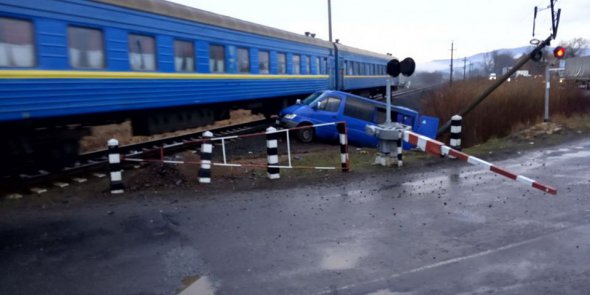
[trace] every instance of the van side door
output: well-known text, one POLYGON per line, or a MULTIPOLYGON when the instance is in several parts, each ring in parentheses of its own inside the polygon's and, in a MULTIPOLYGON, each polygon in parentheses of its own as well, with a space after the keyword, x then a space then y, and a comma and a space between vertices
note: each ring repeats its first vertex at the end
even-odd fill
MULTIPOLYGON (((312 106, 314 110, 313 115, 314 121, 318 123, 326 123, 342 121, 339 115, 341 107, 342 97, 336 93, 330 93, 318 101, 312 106)), ((315 130, 316 135, 318 138, 329 139, 329 140, 337 138, 336 126, 324 126, 316 127, 315 130)))
POLYGON ((374 125, 373 121, 375 106, 375 104, 369 101, 360 99, 352 96, 347 96, 344 105, 343 115, 342 117, 347 125, 349 142, 354 145, 366 147, 376 147, 377 143, 377 139, 373 136, 368 134, 365 129, 368 124, 374 125))

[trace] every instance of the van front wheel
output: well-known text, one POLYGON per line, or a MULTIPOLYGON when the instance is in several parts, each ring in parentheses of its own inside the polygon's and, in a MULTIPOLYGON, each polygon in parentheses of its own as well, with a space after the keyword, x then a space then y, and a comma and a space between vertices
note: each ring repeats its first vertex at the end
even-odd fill
POLYGON ((314 128, 309 125, 303 125, 299 127, 309 126, 311 127, 306 128, 298 129, 296 133, 297 137, 300 142, 307 143, 313 141, 314 137, 314 128))

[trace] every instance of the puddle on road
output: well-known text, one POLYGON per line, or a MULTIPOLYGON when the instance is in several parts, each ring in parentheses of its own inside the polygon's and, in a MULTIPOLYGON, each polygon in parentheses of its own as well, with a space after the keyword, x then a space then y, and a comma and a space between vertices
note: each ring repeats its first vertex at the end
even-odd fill
POLYGON ((485 216, 466 211, 457 211, 453 213, 453 218, 457 220, 469 223, 485 223, 487 219, 486 218, 485 216))
POLYGON ((410 295, 413 293, 403 292, 397 292, 391 291, 388 289, 383 289, 373 292, 365 294, 368 295, 410 295))
POLYGON ((365 257, 369 253, 364 249, 357 246, 340 246, 328 249, 325 249, 321 261, 320 265, 322 269, 329 270, 343 270, 350 269, 356 267, 360 260, 365 257))
POLYGON ((182 279, 182 284, 187 287, 183 289, 178 292, 179 295, 215 295, 215 289, 210 279, 206 276, 202 276, 194 275, 192 276, 188 276, 182 279))

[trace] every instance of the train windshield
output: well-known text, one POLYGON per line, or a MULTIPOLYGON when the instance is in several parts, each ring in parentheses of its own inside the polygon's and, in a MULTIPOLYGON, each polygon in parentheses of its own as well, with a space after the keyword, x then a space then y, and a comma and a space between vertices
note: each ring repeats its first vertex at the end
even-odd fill
POLYGON ((318 92, 316 92, 310 95, 302 101, 302 104, 309 105, 310 105, 321 97, 324 93, 325 92, 320 91, 318 92))

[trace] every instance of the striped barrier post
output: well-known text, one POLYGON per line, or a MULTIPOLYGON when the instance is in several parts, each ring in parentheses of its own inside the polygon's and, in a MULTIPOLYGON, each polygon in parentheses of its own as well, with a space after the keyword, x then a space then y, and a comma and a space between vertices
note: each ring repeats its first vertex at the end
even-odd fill
POLYGON ((542 184, 536 181, 521 175, 519 175, 494 165, 490 163, 475 157, 453 149, 440 142, 410 131, 405 130, 403 135, 404 141, 416 146, 422 151, 436 155, 448 156, 452 156, 469 164, 481 166, 493 172, 529 186, 543 191, 547 193, 555 195, 558 191, 556 189, 550 186, 542 184))
POLYGON ((459 115, 454 115, 451 119, 451 128, 450 133, 451 131, 450 142, 450 147, 456 150, 460 151, 462 150, 461 145, 462 122, 462 117, 459 115))
POLYGON ((280 179, 280 170, 278 166, 279 162, 278 157, 278 139, 277 141, 278 135, 277 131, 274 127, 270 127, 266 129, 267 159, 268 164, 267 169, 267 175, 269 179, 280 179), (274 165, 276 167, 270 167, 274 165))
POLYGON ((199 183, 211 183, 211 166, 213 146, 212 142, 209 140, 213 137, 213 133, 209 131, 205 131, 202 136, 205 140, 201 145, 201 151, 200 156, 201 160, 200 169, 198 174, 199 178, 199 183))
POLYGON ((348 172, 349 170, 349 165, 348 144, 347 131, 345 122, 340 122, 336 124, 337 129, 339 133, 340 152, 341 154, 341 171, 344 172, 348 172))
POLYGON ((119 152, 119 144, 118 140, 114 139, 110 139, 108 142, 108 157, 110 177, 110 190, 111 194, 120 194, 124 192, 124 185, 122 179, 121 158, 119 152))
POLYGON ((396 142, 397 148, 397 161, 398 167, 402 167, 403 165, 403 144, 402 140, 403 136, 403 131, 401 130, 399 130, 398 138, 396 142))

